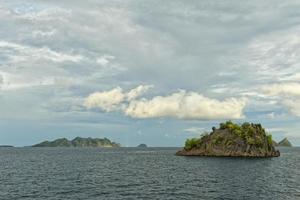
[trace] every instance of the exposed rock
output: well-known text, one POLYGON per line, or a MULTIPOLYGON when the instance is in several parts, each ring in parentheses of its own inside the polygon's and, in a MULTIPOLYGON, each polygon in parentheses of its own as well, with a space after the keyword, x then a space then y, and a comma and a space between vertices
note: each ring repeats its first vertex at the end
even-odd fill
POLYGON ((113 142, 106 138, 102 139, 98 138, 86 138, 76 137, 75 139, 71 140, 64 138, 57 139, 53 141, 45 141, 41 143, 31 146, 33 147, 120 147, 121 145, 117 143, 113 142))
POLYGON ((283 147, 292 147, 292 145, 288 139, 286 138, 285 138, 279 142, 276 146, 283 147))
POLYGON ((136 147, 141 148, 147 148, 147 145, 145 144, 140 144, 136 147))
POLYGON ((278 146, 278 143, 276 141, 272 140, 272 142, 274 146, 278 146))
POLYGON ((177 152, 176 155, 185 156, 219 156, 242 157, 276 157, 280 156, 280 152, 274 148, 272 139, 272 135, 267 135, 264 128, 260 124, 256 124, 244 123, 241 125, 235 124, 229 121, 225 123, 221 123, 219 128, 213 128, 213 131, 209 134, 204 135, 200 138, 189 139, 186 141, 184 149, 177 152))

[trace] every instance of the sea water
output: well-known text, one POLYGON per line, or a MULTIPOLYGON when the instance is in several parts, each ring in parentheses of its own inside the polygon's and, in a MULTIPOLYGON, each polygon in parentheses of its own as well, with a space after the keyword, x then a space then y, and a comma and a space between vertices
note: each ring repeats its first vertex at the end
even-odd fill
POLYGON ((277 158, 227 158, 205 157, 181 157, 173 155, 179 148, 55 148, 0 148, 0 200, 63 199, 75 200, 80 199, 88 200, 97 199, 109 200, 126 199, 130 200, 139 199, 158 199, 162 200, 175 199, 186 200, 217 199, 270 199, 295 200, 300 199, 300 148, 280 148, 281 156, 277 158))

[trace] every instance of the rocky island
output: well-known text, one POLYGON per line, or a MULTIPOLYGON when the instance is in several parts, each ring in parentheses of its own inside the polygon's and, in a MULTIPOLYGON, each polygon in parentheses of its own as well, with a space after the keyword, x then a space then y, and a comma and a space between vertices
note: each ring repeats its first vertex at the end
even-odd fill
POLYGON ((290 141, 286 138, 285 138, 279 142, 275 144, 275 146, 282 147, 292 147, 292 145, 290 141))
POLYGON ((99 138, 86 138, 76 137, 75 139, 71 140, 64 138, 57 139, 53 141, 45 141, 41 143, 33 145, 32 147, 120 147, 121 145, 117 143, 113 142, 106 138, 101 139, 99 138))
POLYGON ((272 136, 266 133, 264 128, 259 124, 248 123, 246 122, 240 125, 229 121, 225 123, 221 123, 219 128, 212 127, 212 133, 203 134, 201 138, 197 138, 189 139, 185 142, 185 147, 181 150, 176 153, 176 155, 183 156, 216 156, 239 157, 276 157, 280 156, 280 152, 274 148, 272 136))
POLYGON ((147 148, 147 145, 145 144, 140 144, 136 147, 139 148, 147 148))

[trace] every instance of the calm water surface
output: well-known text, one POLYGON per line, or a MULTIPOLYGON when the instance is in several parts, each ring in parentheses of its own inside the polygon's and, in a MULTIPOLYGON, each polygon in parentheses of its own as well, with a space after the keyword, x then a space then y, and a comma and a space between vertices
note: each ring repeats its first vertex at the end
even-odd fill
POLYGON ((69 199, 73 200, 80 199, 88 200, 97 199, 112 200, 123 199, 159 199, 163 200, 172 199, 188 200, 211 199, 285 199, 295 200, 300 199, 300 148, 281 148, 282 157, 277 158, 259 159, 225 158, 191 157, 178 157, 174 155, 176 148, 149 148, 145 149, 131 148, 110 149, 82 148, 0 148, 0 200, 33 199, 69 199))

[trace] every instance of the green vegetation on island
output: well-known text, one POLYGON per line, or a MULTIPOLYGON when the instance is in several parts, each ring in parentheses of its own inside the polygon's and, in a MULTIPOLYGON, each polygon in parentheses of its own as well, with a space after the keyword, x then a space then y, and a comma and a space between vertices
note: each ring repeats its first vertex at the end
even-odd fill
POLYGON ((176 155, 195 156, 230 156, 253 157, 276 157, 280 155, 279 151, 275 150, 272 139, 272 135, 266 133, 265 129, 259 124, 255 124, 246 122, 240 125, 229 121, 225 123, 221 123, 219 128, 213 127, 211 134, 205 133, 199 138, 194 138, 186 140, 184 149, 177 152, 176 155))
POLYGON ((76 137, 75 139, 71 140, 64 138, 57 139, 53 141, 45 141, 41 143, 33 145, 32 147, 120 147, 121 145, 117 143, 113 142, 106 138, 101 139, 99 138, 86 138, 76 137))

